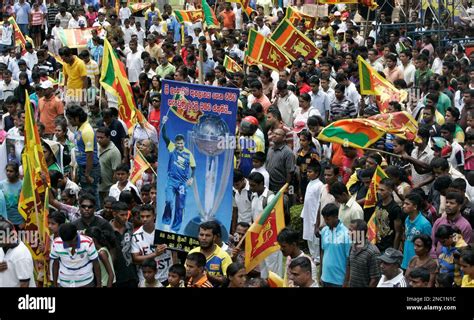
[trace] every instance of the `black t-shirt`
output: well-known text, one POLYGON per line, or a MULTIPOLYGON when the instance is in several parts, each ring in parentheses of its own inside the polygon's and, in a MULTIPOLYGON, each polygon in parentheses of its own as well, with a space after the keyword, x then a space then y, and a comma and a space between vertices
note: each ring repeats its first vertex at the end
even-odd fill
POLYGON ((4 129, 7 133, 8 131, 8 130, 14 127, 14 121, 12 116, 10 115, 5 117, 4 118, 4 129))
POLYGON ((388 247, 392 247, 395 235, 394 221, 398 219, 402 220, 402 211, 399 205, 393 200, 387 205, 383 206, 381 201, 378 202, 375 209, 377 229, 377 237, 378 239, 377 246, 380 252, 384 252, 388 247))
POLYGON ((132 239, 133 231, 131 224, 127 222, 126 231, 122 234, 114 229, 114 233, 116 240, 116 258, 114 261, 114 270, 116 277, 116 284, 128 283, 131 280, 139 281, 138 280, 137 270, 135 265, 131 259, 131 243, 132 239))
POLYGON ((123 151, 122 140, 126 137, 126 133, 121 123, 116 119, 114 119, 108 128, 110 129, 111 133, 111 140, 119 150, 122 156, 123 156, 123 151))

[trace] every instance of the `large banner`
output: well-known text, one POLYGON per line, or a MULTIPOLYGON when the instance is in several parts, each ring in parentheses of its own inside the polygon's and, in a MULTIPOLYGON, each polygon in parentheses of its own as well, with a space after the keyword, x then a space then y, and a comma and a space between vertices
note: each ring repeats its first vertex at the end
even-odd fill
POLYGON ((157 243, 166 243, 172 249, 187 251, 198 245, 196 240, 201 222, 215 220, 221 227, 223 240, 226 241, 229 231, 232 213, 232 194, 236 117, 239 93, 238 89, 200 85, 164 80, 162 86, 160 136, 158 162, 157 197, 157 211, 155 239, 157 243))

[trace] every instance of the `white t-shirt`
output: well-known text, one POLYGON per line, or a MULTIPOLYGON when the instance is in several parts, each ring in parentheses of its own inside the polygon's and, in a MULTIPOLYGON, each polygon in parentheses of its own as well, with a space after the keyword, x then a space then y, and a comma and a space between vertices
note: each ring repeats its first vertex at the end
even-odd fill
POLYGON ((119 13, 119 18, 123 26, 125 19, 129 19, 132 14, 132 13, 129 7, 124 7, 126 8, 120 8, 119 13))
POLYGON ((127 45, 128 46, 131 39, 131 37, 134 33, 132 28, 129 28, 123 27, 121 28, 124 35, 123 37, 124 39, 125 45, 127 45))
POLYGON ((252 216, 251 197, 251 193, 249 189, 249 184, 246 180, 246 186, 242 189, 240 193, 234 189, 233 206, 237 208, 238 214, 237 222, 243 222, 252 223, 252 216))
POLYGON ((383 274, 378 284, 377 287, 385 287, 389 288, 398 287, 408 287, 407 282, 403 274, 402 270, 398 270, 401 272, 397 276, 390 280, 386 280, 385 276, 383 274))
POLYGON ((10 24, 7 28, 7 26, 2 26, 2 34, 0 42, 0 44, 8 46, 11 46, 12 44, 12 40, 13 28, 10 24))
POLYGON ((127 191, 133 189, 136 191, 137 195, 139 195, 139 193, 137 187, 129 181, 128 181, 126 186, 121 190, 119 189, 118 185, 119 183, 118 182, 113 185, 112 186, 109 191, 109 195, 110 197, 114 197, 118 202, 120 194, 123 191, 127 191))
POLYGON ((20 287, 20 280, 24 280, 29 279, 29 287, 36 287, 34 276, 34 270, 33 259, 29 250, 21 240, 19 245, 12 249, 10 249, 5 253, 4 249, 0 247, 0 262, 7 262, 7 269, 0 273, 0 287, 20 287))
MULTIPOLYGON (((154 248, 155 230, 151 233, 147 233, 141 226, 138 230, 133 233, 132 240, 132 246, 131 253, 140 253, 140 255, 147 255, 152 253, 155 251, 154 248)), ((166 250, 163 254, 155 258, 157 265, 158 272, 157 272, 155 277, 158 281, 162 282, 167 281, 169 268, 173 264, 171 252, 170 250, 166 250)), ((140 281, 144 279, 143 272, 140 266, 138 269, 138 274, 140 281)))
POLYGON ((132 82, 137 82, 140 74, 143 69, 143 61, 141 58, 141 52, 137 51, 136 53, 130 52, 127 56, 126 65, 127 65, 129 81, 132 82))

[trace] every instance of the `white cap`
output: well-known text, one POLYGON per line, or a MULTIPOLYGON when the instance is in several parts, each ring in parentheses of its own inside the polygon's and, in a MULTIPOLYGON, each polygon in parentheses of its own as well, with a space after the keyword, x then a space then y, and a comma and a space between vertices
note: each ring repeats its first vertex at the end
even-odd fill
POLYGON ((53 85, 51 81, 49 80, 44 80, 46 81, 42 81, 40 85, 40 86, 42 89, 46 89, 53 88, 53 85))
POLYGON ((341 16, 341 13, 338 11, 337 10, 334 14, 334 16, 341 16))

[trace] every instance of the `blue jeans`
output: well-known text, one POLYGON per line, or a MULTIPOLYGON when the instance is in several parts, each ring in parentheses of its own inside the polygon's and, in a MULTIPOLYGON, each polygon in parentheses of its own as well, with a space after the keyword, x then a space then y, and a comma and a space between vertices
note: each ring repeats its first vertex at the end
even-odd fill
POLYGON ((181 226, 186 197, 186 189, 187 187, 185 183, 178 182, 173 180, 168 180, 168 184, 166 190, 166 196, 165 207, 162 220, 162 223, 166 225, 170 225, 172 216, 172 207, 173 199, 175 203, 174 208, 175 212, 173 222, 171 228, 174 232, 178 232, 181 226))
POLYGON ((24 36, 29 36, 29 25, 27 24, 18 24, 19 29, 20 29, 24 36))
POLYGON ((76 176, 78 179, 78 183, 82 190, 94 196, 96 200, 96 209, 100 209, 100 200, 99 196, 98 187, 101 181, 100 164, 94 165, 90 173, 90 176, 93 180, 92 184, 88 182, 85 175, 85 166, 79 165, 77 167, 77 171, 76 176))

